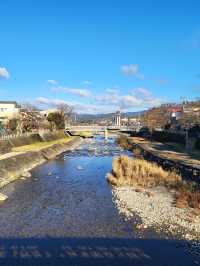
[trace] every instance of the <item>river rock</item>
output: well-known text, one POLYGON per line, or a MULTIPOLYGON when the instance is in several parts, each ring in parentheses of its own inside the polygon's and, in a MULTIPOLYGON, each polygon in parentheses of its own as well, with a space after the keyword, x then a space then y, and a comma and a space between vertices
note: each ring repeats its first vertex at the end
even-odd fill
POLYGON ((76 166, 77 170, 81 170, 85 169, 81 166, 77 166, 77 168, 76 166))
POLYGON ((27 177, 28 178, 32 176, 30 172, 26 171, 28 172, 21 173, 23 174, 21 176, 25 178, 27 177))
POLYGON ((5 201, 8 197, 8 196, 2 193, 0 193, 0 201, 5 201))
POLYGON ((174 203, 174 194, 169 192, 166 188, 162 187, 158 187, 153 189, 145 189, 144 193, 138 193, 137 187, 136 189, 126 186, 122 187, 114 187, 112 191, 113 197, 114 202, 120 214, 129 220, 134 219, 135 212, 141 221, 144 226, 138 225, 137 229, 146 229, 152 227, 157 229, 162 228, 163 231, 171 233, 179 238, 187 240, 192 240, 199 239, 200 231, 200 216, 194 214, 197 213, 192 212, 191 208, 187 208, 181 209, 176 207, 174 203))

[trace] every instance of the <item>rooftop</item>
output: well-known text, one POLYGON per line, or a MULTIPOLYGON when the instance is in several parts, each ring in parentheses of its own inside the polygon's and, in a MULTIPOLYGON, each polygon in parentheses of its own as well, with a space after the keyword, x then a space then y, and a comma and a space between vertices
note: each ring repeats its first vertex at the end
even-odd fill
POLYGON ((15 101, 0 101, 0 104, 13 104, 17 107, 20 107, 20 105, 17 105, 19 104, 15 101))

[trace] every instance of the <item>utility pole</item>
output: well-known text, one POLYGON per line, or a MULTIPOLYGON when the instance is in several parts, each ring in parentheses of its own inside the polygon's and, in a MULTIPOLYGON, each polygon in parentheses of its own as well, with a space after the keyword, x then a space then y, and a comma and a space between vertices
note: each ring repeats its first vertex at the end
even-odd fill
POLYGON ((186 152, 189 152, 190 148, 189 141, 189 134, 188 130, 189 132, 188 127, 186 127, 185 136, 185 144, 186 152))
MULTIPOLYGON (((185 146, 186 152, 189 152, 190 150, 189 135, 189 129, 190 127, 188 123, 186 123, 185 128, 185 146)), ((187 100, 185 97, 181 97, 182 103, 182 111, 184 116, 185 107, 185 103, 187 102, 187 100)))

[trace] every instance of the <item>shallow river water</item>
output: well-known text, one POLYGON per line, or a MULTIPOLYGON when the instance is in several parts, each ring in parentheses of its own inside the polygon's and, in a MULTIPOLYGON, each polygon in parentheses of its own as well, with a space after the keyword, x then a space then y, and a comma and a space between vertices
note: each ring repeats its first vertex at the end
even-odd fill
POLYGON ((185 242, 162 239, 159 235, 153 234, 140 235, 134 231, 133 221, 126 221, 125 217, 120 215, 112 199, 112 188, 106 181, 105 176, 111 170, 113 157, 122 153, 129 154, 120 149, 115 143, 115 137, 105 141, 103 137, 99 136, 93 139, 84 140, 82 145, 72 152, 68 152, 34 169, 31 178, 21 179, 0 190, 10 198, 0 205, 0 258, 11 260, 15 258, 15 264, 20 260, 20 265, 27 265, 22 258, 29 260, 30 265, 40 264, 39 260, 34 260, 37 253, 39 259, 43 259, 43 265, 48 258, 48 265, 54 265, 66 258, 71 265, 149 265, 195 265, 199 262, 197 258, 188 253, 185 242))

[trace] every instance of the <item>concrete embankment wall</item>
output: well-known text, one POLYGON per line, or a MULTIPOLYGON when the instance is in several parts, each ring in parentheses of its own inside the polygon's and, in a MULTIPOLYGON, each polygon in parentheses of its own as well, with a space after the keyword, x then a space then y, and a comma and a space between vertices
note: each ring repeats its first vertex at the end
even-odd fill
POLYGON ((15 138, 11 138, 7 140, 0 140, 0 155, 3 154, 10 152, 11 152, 12 148, 36 143, 36 142, 51 141, 59 139, 66 137, 63 130, 59 130, 61 131, 49 132, 44 132, 32 134, 28 136, 20 136, 15 138))
POLYGON ((50 159, 51 159, 64 152, 68 150, 70 150, 78 146, 81 142, 81 138, 77 137, 74 137, 73 139, 66 143, 60 144, 55 144, 49 147, 42 149, 39 151, 31 151, 23 153, 18 154, 14 156, 0 160, 0 187, 2 187, 13 181, 17 179, 26 172, 43 163, 50 159))

